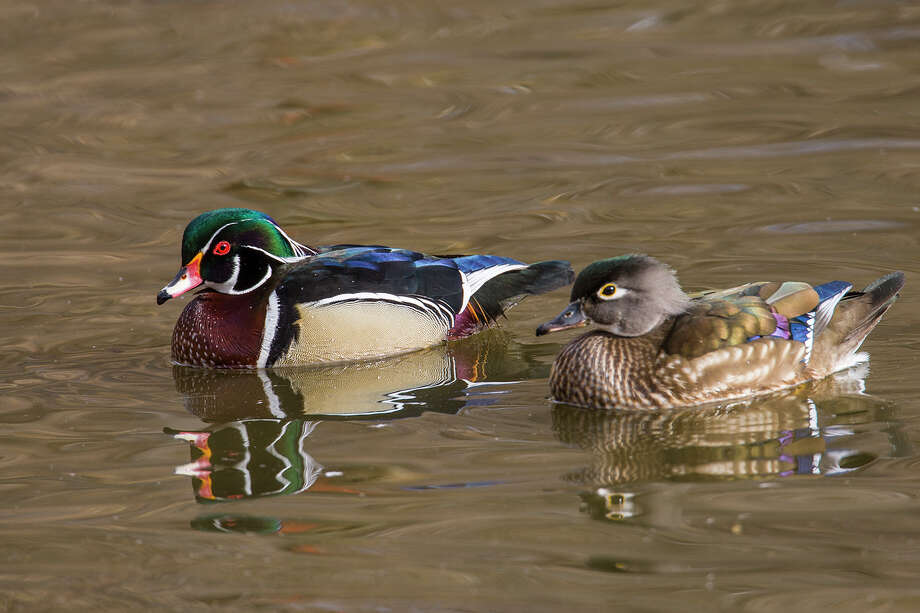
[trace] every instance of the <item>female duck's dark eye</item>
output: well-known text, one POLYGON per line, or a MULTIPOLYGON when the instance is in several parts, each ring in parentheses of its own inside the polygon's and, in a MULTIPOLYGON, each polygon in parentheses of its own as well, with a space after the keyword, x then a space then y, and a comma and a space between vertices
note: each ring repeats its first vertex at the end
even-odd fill
POLYGON ((610 299, 616 296, 618 290, 617 286, 613 283, 605 283, 597 292, 598 296, 603 299, 610 299))
POLYGON ((220 256, 225 255, 229 252, 231 247, 229 242, 224 240, 217 243, 214 248, 212 252, 216 255, 220 256))

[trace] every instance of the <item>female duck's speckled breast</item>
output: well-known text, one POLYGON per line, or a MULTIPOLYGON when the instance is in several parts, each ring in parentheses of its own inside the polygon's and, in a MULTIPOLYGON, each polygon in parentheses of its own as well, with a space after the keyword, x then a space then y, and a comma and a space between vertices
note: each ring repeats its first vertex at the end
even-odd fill
POLYGON ((595 332, 576 339, 564 347, 554 362, 550 377, 551 394, 556 398, 564 398, 566 402, 582 406, 611 407, 659 408, 675 403, 674 392, 653 377, 653 370, 658 361, 660 341, 656 338, 627 339, 602 332, 595 332))
POLYGON ((549 381, 553 396, 571 404, 601 408, 661 409, 748 396, 753 393, 777 390, 808 379, 811 375, 802 362, 804 345, 783 339, 762 339, 743 345, 731 347, 693 359, 661 351, 662 336, 672 328, 667 324, 649 336, 631 338, 619 337, 603 332, 591 333, 576 339, 563 348, 553 365, 549 381))

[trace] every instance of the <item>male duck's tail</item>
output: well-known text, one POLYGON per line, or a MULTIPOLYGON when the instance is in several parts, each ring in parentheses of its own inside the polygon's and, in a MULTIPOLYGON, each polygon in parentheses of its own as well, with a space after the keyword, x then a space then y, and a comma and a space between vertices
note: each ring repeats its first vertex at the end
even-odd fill
POLYGON ((895 301, 905 282, 904 273, 897 271, 888 274, 867 285, 862 291, 847 292, 842 298, 825 329, 816 336, 811 360, 808 364, 820 377, 851 366, 856 363, 864 360, 866 356, 857 353, 862 343, 895 301))
POLYGON ((574 272, 569 261, 544 261, 501 273, 482 284, 472 295, 464 311, 457 317, 456 322, 449 334, 450 339, 466 336, 491 325, 500 316, 527 296, 545 293, 572 283, 574 279, 574 272))

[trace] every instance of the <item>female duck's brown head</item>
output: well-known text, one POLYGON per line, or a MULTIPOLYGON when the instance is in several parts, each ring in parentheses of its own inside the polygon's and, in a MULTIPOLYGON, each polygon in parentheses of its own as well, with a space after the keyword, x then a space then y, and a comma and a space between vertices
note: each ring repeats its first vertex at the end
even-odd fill
POLYGON ((618 336, 633 337, 647 334, 665 321, 686 311, 691 301, 679 286, 674 270, 650 256, 632 254, 593 262, 578 275, 571 293, 571 303, 554 319, 537 328, 537 335, 594 323, 597 328, 618 336))

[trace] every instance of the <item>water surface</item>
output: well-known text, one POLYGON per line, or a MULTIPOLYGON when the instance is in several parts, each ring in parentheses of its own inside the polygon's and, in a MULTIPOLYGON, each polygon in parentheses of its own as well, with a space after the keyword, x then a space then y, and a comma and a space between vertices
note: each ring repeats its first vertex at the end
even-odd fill
POLYGON ((919 11, 911 4, 868 2, 546 2, 456 3, 354 1, 323 4, 267 1, 257 3, 41 2, 0 7, 0 190, 0 342, 0 493, 0 609, 11 610, 553 611, 563 609, 787 611, 914 611, 920 604, 918 514, 920 216, 919 11), (382 364, 276 373, 210 373, 172 367, 168 343, 182 300, 156 307, 154 295, 176 273, 180 232, 191 216, 223 205, 264 209, 303 243, 381 243, 433 252, 487 252, 528 260, 568 257, 578 269, 601 257, 642 250, 672 264, 690 291, 761 279, 852 280, 859 286, 895 268, 907 272, 905 293, 864 347, 873 355, 869 370, 744 404, 658 414, 585 411, 548 402, 546 377, 555 352, 574 334, 535 338, 532 330, 566 303, 566 290, 523 302, 494 333, 382 364))

